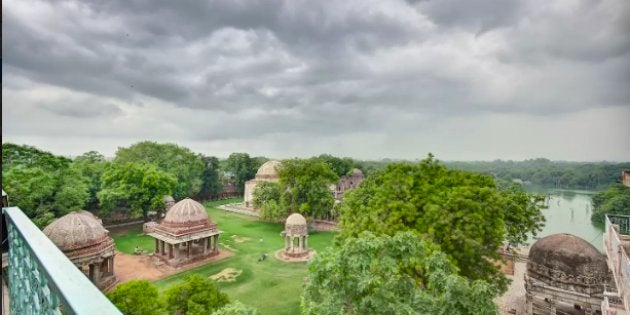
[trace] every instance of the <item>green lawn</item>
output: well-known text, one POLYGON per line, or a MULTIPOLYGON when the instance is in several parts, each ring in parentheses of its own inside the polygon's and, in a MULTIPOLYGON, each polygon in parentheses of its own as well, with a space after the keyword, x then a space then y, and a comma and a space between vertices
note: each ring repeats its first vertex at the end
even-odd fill
MULTIPOLYGON (((232 268, 243 271, 234 283, 221 282, 217 283, 221 290, 229 295, 231 299, 235 299, 257 308, 261 314, 299 314, 300 298, 304 279, 307 275, 307 263, 287 263, 276 260, 274 256, 275 252, 283 247, 284 241, 280 234, 283 229, 283 225, 256 221, 253 217, 228 212, 214 208, 220 204, 240 201, 236 199, 211 202, 205 204, 212 219, 222 232, 220 243, 234 249, 234 256, 186 271, 155 282, 161 291, 180 281, 187 275, 192 273, 208 276, 215 274, 226 268, 232 268), (239 244, 231 237, 235 235, 250 239, 239 244), (258 258, 264 253, 269 253, 267 261, 258 262, 258 258)), ((144 247, 144 242, 148 240, 148 249, 152 248, 152 240, 140 234, 140 230, 133 230, 126 234, 115 237, 116 246, 121 251, 133 250, 137 243, 144 247)), ((331 244, 334 234, 326 232, 314 232, 309 235, 309 247, 314 248, 319 252, 331 244)))

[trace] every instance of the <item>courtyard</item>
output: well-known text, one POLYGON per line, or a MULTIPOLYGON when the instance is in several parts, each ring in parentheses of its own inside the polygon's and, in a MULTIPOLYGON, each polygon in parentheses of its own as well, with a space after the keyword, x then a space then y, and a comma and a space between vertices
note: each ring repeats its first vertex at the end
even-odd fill
MULTIPOLYGON (((149 263, 138 263, 138 261, 149 259, 148 254, 132 259, 137 246, 149 254, 153 250, 153 239, 142 234, 141 227, 135 227, 122 230, 113 230, 112 234, 118 251, 126 258, 121 261, 135 260, 136 269, 144 266, 148 269, 146 273, 137 270, 133 272, 139 277, 150 280, 162 291, 184 279, 187 275, 196 274, 213 279, 221 290, 229 295, 230 299, 240 301, 258 309, 261 314, 299 314, 301 292, 305 279, 308 275, 308 267, 306 263, 288 263, 277 260, 272 253, 284 247, 284 240, 280 235, 284 228, 283 224, 263 222, 253 217, 217 209, 218 205, 242 201, 241 197, 204 204, 212 220, 218 224, 222 233, 219 244, 221 250, 230 253, 211 261, 183 271, 152 267, 149 263), (260 260, 266 252, 268 258, 260 260)), ((308 246, 320 252, 330 245, 334 236, 333 232, 311 232, 308 246)))

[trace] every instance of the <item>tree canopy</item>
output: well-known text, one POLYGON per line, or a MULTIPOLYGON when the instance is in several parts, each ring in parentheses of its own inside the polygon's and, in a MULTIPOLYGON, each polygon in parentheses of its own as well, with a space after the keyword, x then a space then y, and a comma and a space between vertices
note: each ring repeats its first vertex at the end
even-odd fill
POLYGON ((409 232, 396 233, 392 236, 377 236, 365 231, 357 237, 346 238, 338 248, 332 248, 318 254, 309 266, 309 280, 305 288, 302 303, 303 314, 309 315, 340 314, 450 314, 475 314, 498 314, 493 299, 496 293, 490 285, 483 281, 470 281, 456 274, 457 270, 437 247, 409 232))
POLYGON ((237 189, 241 194, 244 190, 244 185, 245 181, 252 179, 256 174, 258 168, 265 162, 266 162, 266 158, 252 158, 246 153, 233 153, 223 162, 223 170, 234 175, 236 182, 237 189))
POLYGON ((202 186, 202 176, 206 167, 200 156, 192 152, 190 149, 173 144, 164 144, 148 141, 143 141, 126 148, 119 148, 116 153, 115 161, 122 164, 127 163, 146 163, 154 165, 160 170, 168 173, 172 175, 176 178, 176 184, 171 194, 177 200, 196 195, 200 190, 202 186))
POLYGON ((101 181, 102 183, 102 188, 98 195, 103 210, 110 211, 117 207, 122 205, 129 208, 133 215, 142 215, 145 220, 148 220, 148 212, 152 210, 160 210, 164 207, 163 198, 164 195, 171 195, 176 183, 175 178, 171 175, 161 171, 151 164, 123 163, 112 163, 103 174, 101 181))
POLYGON ((341 210, 341 238, 358 236, 363 231, 371 231, 379 235, 392 235, 399 231, 412 231, 421 236, 436 243, 452 262, 460 269, 462 275, 474 280, 481 279, 498 286, 502 290, 506 288, 507 281, 492 261, 500 258, 496 250, 507 240, 517 243, 526 241, 528 233, 535 233, 541 228, 543 217, 540 213, 541 204, 537 203, 537 199, 520 191, 512 190, 503 192, 498 190, 492 177, 486 175, 455 170, 449 170, 439 163, 431 156, 417 164, 397 163, 388 165, 385 170, 377 172, 368 178, 357 188, 346 195, 341 210))
POLYGON ((218 310, 211 314, 213 315, 257 315, 259 314, 257 310, 238 301, 234 301, 224 306, 218 310))
POLYGON ((210 314, 229 303, 228 296, 218 290, 211 280, 204 278, 196 274, 189 276, 182 282, 173 286, 164 292, 164 298, 170 312, 176 314, 201 315, 210 314))
POLYGON ((604 224, 605 214, 619 214, 630 215, 630 188, 621 184, 616 184, 611 186, 606 190, 594 195, 592 199, 593 211, 591 218, 592 221, 599 224, 604 224))
POLYGON ((131 280, 131 281, 118 285, 113 291, 107 294, 107 296, 112 302, 123 314, 130 315, 166 315, 167 313, 161 300, 159 297, 157 288, 147 280, 131 280))
POLYGON ((52 171, 62 169, 68 167, 71 162, 70 158, 54 155, 49 152, 44 151, 28 145, 18 145, 11 143, 2 143, 2 168, 3 172, 17 166, 28 167, 38 167, 43 169, 52 171))

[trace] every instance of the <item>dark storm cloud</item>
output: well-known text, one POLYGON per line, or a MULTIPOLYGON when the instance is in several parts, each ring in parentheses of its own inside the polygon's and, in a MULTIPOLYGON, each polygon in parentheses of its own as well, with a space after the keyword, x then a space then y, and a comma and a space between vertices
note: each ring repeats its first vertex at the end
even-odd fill
MULTIPOLYGON (((163 137, 181 137, 195 141, 229 140, 248 141, 280 135, 331 139, 343 135, 369 134, 396 142, 402 135, 425 134, 463 118, 480 121, 498 115, 512 115, 517 121, 574 115, 592 110, 626 110, 630 104, 630 39, 630 3, 624 0, 576 1, 423 0, 419 1, 293 1, 271 0, 249 1, 144 1, 25 1, 6 3, 3 12, 3 77, 3 101, 12 101, 5 111, 30 121, 63 115, 65 123, 102 126, 96 119, 108 119, 117 126, 114 135, 131 139, 154 134, 163 137), (33 113, 17 107, 26 105, 33 113)), ((17 127, 3 120, 3 131, 33 135, 54 129, 56 135, 63 135, 64 127, 28 122, 17 127)), ((86 135, 105 136, 108 130, 107 126, 86 130, 86 135)))

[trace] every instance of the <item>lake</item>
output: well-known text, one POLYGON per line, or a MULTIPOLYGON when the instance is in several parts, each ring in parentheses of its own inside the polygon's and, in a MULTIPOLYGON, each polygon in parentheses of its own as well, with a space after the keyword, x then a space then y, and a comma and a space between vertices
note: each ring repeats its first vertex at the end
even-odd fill
MULTIPOLYGON (((596 192, 588 191, 554 190, 547 190, 545 191, 536 191, 540 193, 550 194, 550 198, 548 204, 548 208, 542 210, 546 220, 544 228, 537 236, 540 237, 558 233, 568 233, 576 235, 591 243, 601 251, 603 247, 603 227, 598 227, 592 224, 590 219, 592 212, 591 197, 596 192)), ((531 244, 535 241, 531 239, 531 244)))

